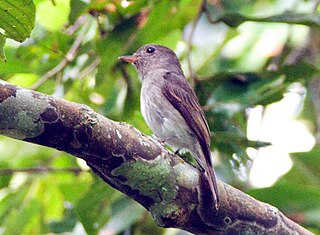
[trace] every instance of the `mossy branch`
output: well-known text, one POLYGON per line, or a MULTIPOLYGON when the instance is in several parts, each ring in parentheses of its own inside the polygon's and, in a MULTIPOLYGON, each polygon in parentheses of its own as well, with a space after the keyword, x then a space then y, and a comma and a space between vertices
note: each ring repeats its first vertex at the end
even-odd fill
POLYGON ((0 134, 14 138, 58 149, 85 160, 92 170, 106 182, 135 200, 147 209, 160 226, 180 228, 198 234, 312 234, 286 217, 274 207, 256 200, 229 185, 219 181, 219 188, 221 204, 219 210, 215 210, 207 180, 200 172, 177 156, 169 152, 156 141, 140 132, 128 124, 115 122, 96 113, 89 107, 29 90, 17 87, 0 80, 0 134))

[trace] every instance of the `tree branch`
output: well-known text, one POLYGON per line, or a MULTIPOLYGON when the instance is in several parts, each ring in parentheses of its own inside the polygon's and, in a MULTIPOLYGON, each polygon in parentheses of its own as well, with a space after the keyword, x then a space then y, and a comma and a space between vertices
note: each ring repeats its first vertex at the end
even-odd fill
POLYGON ((221 204, 218 212, 214 207, 210 190, 207 180, 200 172, 177 156, 169 152, 155 140, 141 133, 130 125, 112 121, 96 113, 89 107, 14 86, 0 80, 0 134, 14 138, 62 150, 85 160, 94 172, 113 187, 128 195, 146 208, 160 226, 180 228, 198 234, 312 234, 286 217, 274 207, 256 200, 229 185, 219 181, 219 188, 221 204))

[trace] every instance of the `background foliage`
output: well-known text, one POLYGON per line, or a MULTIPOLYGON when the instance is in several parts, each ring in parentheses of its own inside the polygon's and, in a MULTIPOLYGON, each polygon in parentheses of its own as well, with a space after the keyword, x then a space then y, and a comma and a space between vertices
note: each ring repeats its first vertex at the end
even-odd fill
MULTIPOLYGON (((219 178, 247 192, 256 198, 276 206, 288 216, 320 235, 320 154, 318 126, 319 100, 319 34, 320 18, 316 1, 246 0, 237 1, 221 0, 202 1, 198 0, 161 1, 155 0, 144 1, 96 0, 89 1, 69 0, 0 0, 0 47, 1 51, 0 78, 8 82, 80 103, 84 103, 111 119, 130 123, 143 132, 151 134, 144 121, 139 110, 139 97, 140 85, 133 67, 119 63, 117 56, 131 53, 146 43, 156 43, 165 45, 175 50, 182 62, 184 71, 192 83, 205 110, 212 133, 212 146, 219 178), (289 94, 294 94, 300 102, 291 118, 302 123, 314 138, 313 148, 300 153, 289 153, 293 166, 271 186, 266 188, 255 188, 249 178, 252 163, 256 160, 250 152, 273 143, 272 139, 248 138, 252 110, 261 109, 261 120, 270 106, 289 94)), ((59 233, 82 234, 165 234, 184 233, 176 230, 159 228, 140 205, 113 189, 91 173, 83 162, 62 152, 1 137, 0 146, 0 234, 36 234, 59 233)), ((288 130, 288 135, 299 135, 293 130, 288 130)), ((275 168, 280 162, 274 161, 275 168)))

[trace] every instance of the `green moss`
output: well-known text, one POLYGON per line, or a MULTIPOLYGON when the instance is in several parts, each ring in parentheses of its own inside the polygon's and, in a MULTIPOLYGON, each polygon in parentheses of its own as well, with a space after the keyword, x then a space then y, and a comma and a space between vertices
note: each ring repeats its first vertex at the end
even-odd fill
POLYGON ((163 226, 166 224, 163 221, 163 219, 168 218, 174 218, 177 216, 179 216, 179 206, 173 202, 169 204, 160 203, 156 204, 155 204, 150 208, 150 212, 155 220, 157 221, 158 225, 163 226))
POLYGON ((41 122, 37 122, 35 118, 29 116, 27 112, 28 111, 22 111, 18 113, 17 112, 16 120, 17 124, 17 128, 22 131, 20 132, 26 133, 26 137, 29 136, 33 137, 38 135, 43 128, 43 126, 41 122))
POLYGON ((168 160, 161 156, 152 161, 140 160, 126 162, 112 172, 115 175, 120 176, 118 175, 124 176, 128 179, 127 181, 127 185, 134 189, 138 189, 142 194, 151 198, 156 202, 167 201, 174 199, 177 193, 176 183, 173 172, 171 172, 172 168, 168 160))

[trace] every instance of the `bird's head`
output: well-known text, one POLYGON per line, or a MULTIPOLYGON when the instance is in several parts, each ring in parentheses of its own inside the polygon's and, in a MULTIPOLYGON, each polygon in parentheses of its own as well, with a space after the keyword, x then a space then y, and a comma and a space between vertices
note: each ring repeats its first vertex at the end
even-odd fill
POLYGON ((149 44, 144 46, 139 49, 132 55, 126 56, 122 56, 117 59, 128 62, 133 63, 138 71, 140 77, 143 81, 148 74, 164 70, 164 71, 177 72, 177 73, 181 72, 181 67, 178 59, 175 53, 170 49, 166 47, 159 45, 153 44, 149 44))

